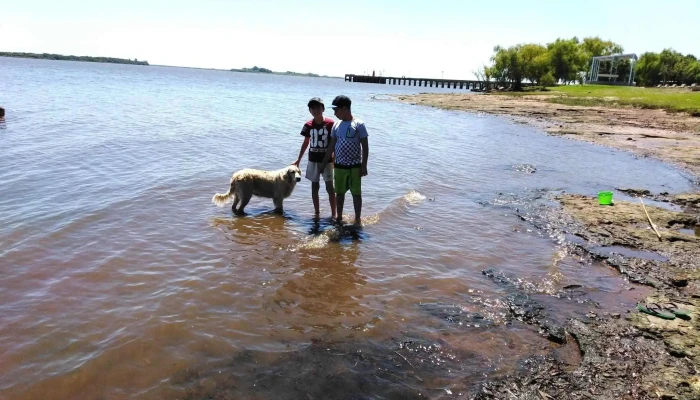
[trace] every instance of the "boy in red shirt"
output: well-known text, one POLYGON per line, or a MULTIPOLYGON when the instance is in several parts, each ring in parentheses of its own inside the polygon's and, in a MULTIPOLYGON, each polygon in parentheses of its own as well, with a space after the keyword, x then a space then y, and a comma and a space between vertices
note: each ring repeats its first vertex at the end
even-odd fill
POLYGON ((305 123, 300 134, 305 137, 300 150, 298 158, 293 164, 298 167, 305 152, 308 146, 309 150, 308 162, 306 170, 306 178, 312 182, 312 199, 316 216, 319 216, 319 200, 320 178, 323 176, 333 219, 336 219, 336 197, 333 184, 333 168, 326 168, 322 172, 320 166, 323 160, 330 141, 330 133, 334 123, 332 119, 322 116, 325 109, 323 101, 319 97, 314 97, 308 103, 309 111, 313 118, 305 123))

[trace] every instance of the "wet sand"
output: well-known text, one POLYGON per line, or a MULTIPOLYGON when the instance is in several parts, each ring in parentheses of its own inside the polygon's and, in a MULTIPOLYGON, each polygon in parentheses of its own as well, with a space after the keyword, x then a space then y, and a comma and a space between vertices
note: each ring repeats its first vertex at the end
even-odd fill
POLYGON ((517 96, 494 94, 475 95, 471 94, 424 94, 400 96, 399 100, 407 103, 457 110, 489 113, 508 117, 520 123, 536 126, 551 134, 613 147, 629 151, 644 157, 654 157, 677 165, 696 175, 700 175, 700 119, 684 113, 670 113, 663 110, 642 109, 629 107, 623 108, 571 106, 548 102, 547 99, 554 96, 543 95, 517 96))
MULTIPOLYGON (((667 307, 668 302, 689 313, 689 318, 663 319, 632 308, 621 313, 593 310, 584 318, 557 319, 556 307, 546 307, 545 299, 522 293, 511 295, 508 300, 510 313, 520 321, 540 328, 540 333, 553 342, 573 345, 579 350, 580 359, 573 364, 553 355, 525 357, 518 373, 485 383, 473 399, 512 399, 516 398, 549 399, 647 399, 654 398, 688 400, 700 398, 700 333, 700 193, 671 196, 664 194, 655 195, 636 190, 646 201, 646 208, 660 235, 660 240, 649 224, 640 201, 616 201, 613 206, 600 206, 596 198, 568 194, 552 195, 551 199, 559 202, 561 207, 532 208, 518 216, 554 236, 558 234, 568 237, 565 245, 570 255, 580 257, 583 263, 593 260, 601 262, 616 270, 630 281, 651 287, 652 291, 633 294, 642 305, 654 303, 667 307)), ((574 298, 578 285, 571 285, 553 296, 560 307, 574 298)), ((517 281, 488 269, 484 274, 496 282, 512 286, 517 281)))

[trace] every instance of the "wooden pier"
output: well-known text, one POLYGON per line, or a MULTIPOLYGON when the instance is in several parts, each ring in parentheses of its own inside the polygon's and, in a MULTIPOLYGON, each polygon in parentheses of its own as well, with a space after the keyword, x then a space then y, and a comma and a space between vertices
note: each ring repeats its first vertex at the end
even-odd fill
POLYGON ((474 80, 458 80, 446 79, 424 78, 402 77, 374 76, 346 74, 345 81, 354 82, 370 83, 396 85, 418 86, 427 87, 437 87, 458 89, 474 90, 481 91, 486 89, 486 82, 474 80))

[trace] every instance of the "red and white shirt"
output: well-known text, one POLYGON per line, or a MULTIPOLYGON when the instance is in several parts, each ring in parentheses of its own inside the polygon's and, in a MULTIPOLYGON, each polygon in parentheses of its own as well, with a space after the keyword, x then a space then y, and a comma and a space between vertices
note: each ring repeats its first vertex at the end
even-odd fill
POLYGON ((316 124, 313 119, 310 120, 305 123, 300 134, 305 137, 309 137, 309 162, 322 162, 328 147, 330 140, 330 133, 334 124, 333 120, 329 118, 324 118, 324 121, 320 124, 316 124))

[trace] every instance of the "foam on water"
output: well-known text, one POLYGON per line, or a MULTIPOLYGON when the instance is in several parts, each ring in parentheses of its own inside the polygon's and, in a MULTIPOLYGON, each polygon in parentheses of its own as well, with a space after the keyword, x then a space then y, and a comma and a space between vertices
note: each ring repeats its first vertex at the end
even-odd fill
POLYGON ((412 190, 403 197, 403 198, 409 206, 410 205, 417 205, 425 201, 426 200, 426 196, 422 194, 415 190, 412 190))

